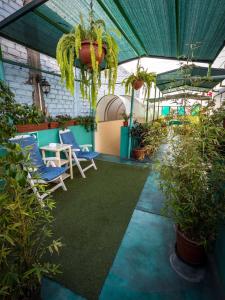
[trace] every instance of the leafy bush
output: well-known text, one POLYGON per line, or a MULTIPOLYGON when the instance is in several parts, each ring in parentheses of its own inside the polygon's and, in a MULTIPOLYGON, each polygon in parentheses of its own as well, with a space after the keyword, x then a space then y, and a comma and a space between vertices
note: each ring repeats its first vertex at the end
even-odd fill
MULTIPOLYGON (((24 299, 34 299, 34 294, 39 291, 41 278, 44 275, 50 276, 55 273, 59 272, 59 266, 51 264, 44 260, 44 255, 48 250, 52 253, 59 250, 61 246, 60 240, 51 240, 52 233, 51 228, 53 220, 52 211, 55 204, 51 198, 45 199, 45 207, 41 206, 35 194, 31 191, 27 181, 27 169, 32 167, 29 159, 29 155, 24 153, 19 146, 9 143, 8 140, 15 134, 15 130, 12 119, 15 106, 14 96, 9 89, 4 83, 0 82, 0 97, 2 112, 1 110, 0 124, 1 128, 0 135, 0 140, 1 146, 5 151, 5 155, 0 157, 0 259, 0 298, 13 300, 24 299)), ((45 193, 45 186, 37 184, 37 188, 45 193)))
POLYGON ((224 133, 224 129, 221 125, 221 122, 217 122, 216 113, 210 116, 208 115, 200 115, 200 123, 187 125, 191 128, 185 134, 175 133, 174 137, 169 142, 170 146, 170 150, 159 165, 161 188, 165 194, 166 198, 164 213, 172 217, 183 233, 192 240, 206 245, 216 237, 218 225, 225 216, 225 159, 223 154, 221 154, 221 147, 225 140, 224 133))
POLYGON ((0 101, 1 109, 0 114, 2 126, 0 126, 4 129, 9 128, 7 129, 11 131, 15 131, 15 127, 13 127, 14 125, 25 124, 36 124, 41 123, 45 121, 45 116, 36 106, 32 105, 30 106, 17 103, 16 102, 14 98, 15 96, 10 90, 8 86, 2 81, 0 81, 0 101))
MULTIPOLYGON (((5 146, 8 154, 0 159, 1 169, 0 179, 3 185, 0 196, 0 267, 1 271, 0 276, 0 296, 7 298, 10 294, 10 299, 21 299, 28 298, 32 299, 32 294, 36 292, 40 286, 41 277, 44 275, 50 276, 59 272, 59 266, 43 261, 43 255, 48 251, 52 252, 58 251, 61 246, 60 240, 49 241, 52 235, 51 226, 53 219, 51 211, 55 205, 54 201, 49 198, 45 200, 45 207, 43 208, 38 201, 34 193, 32 193, 27 183, 27 173, 24 167, 31 167, 28 154, 24 157, 18 145, 9 144, 5 146)), ((37 188, 44 190, 42 185, 37 188)))

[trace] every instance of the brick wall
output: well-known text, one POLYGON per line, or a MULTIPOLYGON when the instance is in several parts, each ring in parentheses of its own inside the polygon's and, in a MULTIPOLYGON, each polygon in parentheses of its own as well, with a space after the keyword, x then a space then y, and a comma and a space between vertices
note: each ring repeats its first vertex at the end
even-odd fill
MULTIPOLYGON (((51 85, 51 92, 46 96, 44 96, 46 105, 49 112, 52 116, 59 114, 68 114, 73 116, 82 115, 88 115, 90 112, 90 106, 88 101, 82 100, 79 90, 79 84, 76 83, 75 93, 73 97, 65 88, 62 84, 59 76, 47 74, 43 72, 42 76, 46 78, 51 85)), ((8 63, 3 63, 4 67, 5 79, 14 93, 15 93, 15 98, 17 102, 31 104, 32 102, 32 93, 33 89, 31 85, 27 83, 29 74, 29 70, 26 68, 13 65, 8 63)), ((0 37, 0 43, 4 59, 8 59, 15 62, 27 64, 27 53, 26 48, 18 44, 0 37)), ((22 0, 0 0, 0 21, 23 6, 22 0)), ((41 69, 59 74, 60 74, 56 60, 43 54, 40 55, 41 62, 41 69)), ((118 78, 118 82, 121 82, 124 77, 128 74, 122 67, 119 67, 118 78)), ((117 84, 115 92, 116 95, 124 95, 124 88, 117 84)), ((107 85, 103 85, 99 92, 99 99, 107 93, 107 85)))

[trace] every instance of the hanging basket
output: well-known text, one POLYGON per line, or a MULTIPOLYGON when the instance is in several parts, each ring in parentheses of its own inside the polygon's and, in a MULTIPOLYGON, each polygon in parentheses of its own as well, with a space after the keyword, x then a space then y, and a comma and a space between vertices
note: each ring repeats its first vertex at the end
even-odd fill
MULTIPOLYGON (((90 70, 92 67, 91 57, 90 44, 91 44, 90 41, 86 40, 85 40, 81 42, 81 48, 79 51, 79 57, 82 64, 87 65, 90 70)), ((98 43, 96 42, 94 42, 92 43, 95 51, 96 62, 97 60, 99 64, 100 65, 104 59, 106 52, 106 47, 104 44, 102 47, 102 52, 101 56, 99 56, 98 49, 98 43)))
POLYGON ((138 90, 143 86, 144 82, 143 80, 137 79, 139 80, 135 80, 132 85, 135 90, 138 90))

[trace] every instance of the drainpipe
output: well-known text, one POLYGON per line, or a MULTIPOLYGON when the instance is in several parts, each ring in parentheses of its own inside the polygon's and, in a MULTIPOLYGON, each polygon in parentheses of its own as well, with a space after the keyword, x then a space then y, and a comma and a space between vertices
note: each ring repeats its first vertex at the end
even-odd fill
POLYGON ((0 46, 0 80, 4 80, 5 79, 4 76, 4 68, 2 60, 2 56, 1 45, 0 46))
POLYGON ((160 96, 160 91, 159 89, 158 102, 158 108, 157 115, 157 119, 159 119, 159 110, 160 96))
POLYGON ((134 88, 132 88, 131 102, 130 111, 130 120, 128 132, 128 159, 130 159, 131 145, 131 130, 133 123, 133 113, 134 97, 134 88))
POLYGON ((153 114, 153 122, 155 119, 155 109, 156 95, 156 86, 155 84, 155 88, 154 101, 153 114))

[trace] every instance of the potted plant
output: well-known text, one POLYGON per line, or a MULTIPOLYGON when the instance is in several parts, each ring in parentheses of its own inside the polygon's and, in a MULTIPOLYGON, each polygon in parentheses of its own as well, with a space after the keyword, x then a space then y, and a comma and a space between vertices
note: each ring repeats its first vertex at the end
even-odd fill
POLYGON ((149 72, 139 65, 139 60, 138 62, 136 72, 132 74, 127 78, 123 80, 122 84, 126 85, 125 86, 125 92, 126 94, 130 94, 133 87, 135 90, 139 90, 144 84, 145 89, 146 89, 145 93, 145 97, 149 98, 150 96, 150 92, 152 85, 152 83, 156 84, 156 74, 151 72, 149 72))
POLYGON ((73 94, 74 92, 74 79, 80 79, 80 88, 82 97, 89 100, 95 109, 98 91, 101 86, 101 72, 104 61, 105 75, 106 79, 108 79, 108 91, 113 94, 117 77, 118 53, 118 46, 113 36, 106 29, 104 21, 99 19, 94 21, 94 19, 92 7, 89 16, 89 22, 88 26, 85 26, 82 16, 80 18, 80 24, 76 25, 71 32, 62 36, 57 44, 56 57, 61 71, 62 81, 65 81, 67 89, 73 94), (73 70, 74 63, 79 65, 80 69, 79 75, 73 70))
POLYGON ((127 112, 123 112, 121 115, 123 118, 123 126, 126 127, 128 126, 128 122, 130 118, 130 113, 129 115, 127 114, 125 113, 127 112))
POLYGON ((56 119, 59 124, 59 127, 64 129, 68 127, 68 126, 72 126, 74 125, 74 121, 71 116, 70 116, 66 114, 64 115, 58 115, 57 114, 56 119))
POLYGON ((20 117, 16 121, 16 125, 18 133, 19 132, 28 132, 48 129, 48 122, 45 122, 45 115, 34 105, 30 106, 26 105, 21 105, 23 106, 17 106, 18 113, 20 117))
POLYGON ((48 121, 49 123, 48 124, 50 129, 54 129, 59 127, 59 122, 56 120, 57 119, 50 116, 48 117, 48 121))
POLYGON ((133 149, 132 154, 135 159, 139 160, 143 160, 145 157, 146 152, 145 150, 145 146, 144 139, 147 133, 148 133, 148 129, 149 125, 147 123, 143 123, 143 124, 136 121, 135 121, 130 133, 132 138, 132 147, 133 149))
MULTIPOLYGON (((58 252, 62 245, 59 239, 51 241, 52 231, 52 223, 54 219, 52 215, 52 210, 55 205, 54 201, 49 197, 45 199, 45 208, 41 206, 35 194, 30 191, 30 187, 27 182, 27 168, 32 168, 29 158, 29 154, 22 153, 21 148, 17 145, 7 142, 16 132, 13 123, 9 122, 11 110, 7 113, 1 113, 0 124, 1 128, 0 141, 1 146, 6 150, 3 156, 0 157, 0 180, 1 184, 0 203, 0 226, 1 230, 0 239, 0 296, 2 300, 15 299, 21 300, 24 299, 40 299, 40 294, 41 280, 44 275, 49 276, 59 273, 59 266, 49 262, 44 257, 45 253, 50 251, 51 254, 58 252)), ((9 107, 14 100, 13 95, 7 86, 0 83, 0 102, 7 102, 9 107)), ((45 194, 45 187, 37 182, 36 188, 45 194)))
POLYGON ((158 120, 154 122, 149 124, 148 128, 148 132, 145 133, 143 137, 143 142, 146 156, 150 156, 156 152, 160 146, 163 140, 164 139, 165 139, 167 134, 167 130, 165 126, 164 128, 158 120))
POLYGON ((181 135, 175 134, 174 138, 170 141, 170 150, 158 167, 160 175, 160 186, 166 197, 164 213, 173 218, 176 225, 176 251, 179 257, 188 264, 195 265, 203 264, 206 258, 206 250, 215 239, 219 223, 225 217, 224 186, 225 170, 224 166, 225 162, 224 157, 218 150, 218 145, 221 144, 221 138, 224 142, 224 132, 222 126, 215 123, 212 117, 202 116, 199 124, 190 124, 191 130, 181 135))

